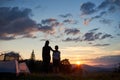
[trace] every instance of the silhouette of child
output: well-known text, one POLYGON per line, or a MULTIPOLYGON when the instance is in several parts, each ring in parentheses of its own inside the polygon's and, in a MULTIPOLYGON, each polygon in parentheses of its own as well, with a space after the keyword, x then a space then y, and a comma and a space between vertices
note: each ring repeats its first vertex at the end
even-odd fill
POLYGON ((60 59, 60 51, 57 49, 59 48, 56 44, 55 49, 55 51, 53 53, 53 71, 56 73, 60 72, 59 71, 60 59))

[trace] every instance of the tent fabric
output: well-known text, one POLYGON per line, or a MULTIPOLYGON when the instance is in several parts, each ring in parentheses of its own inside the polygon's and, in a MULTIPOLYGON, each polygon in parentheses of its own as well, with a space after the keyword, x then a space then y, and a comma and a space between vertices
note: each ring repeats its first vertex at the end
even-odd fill
POLYGON ((22 60, 21 55, 20 57, 19 53, 13 52, 7 52, 9 53, 1 54, 0 57, 0 61, 4 61, 3 60, 5 61, 10 60, 19 60, 17 61, 22 60))
POLYGON ((20 73, 30 73, 30 72, 25 62, 21 63, 19 63, 19 67, 20 73))
POLYGON ((1 74, 2 72, 6 73, 4 72, 9 73, 18 73, 18 69, 16 65, 18 65, 18 64, 15 60, 13 61, 0 61, 0 70, 1 74))
POLYGON ((21 63, 17 63, 19 62, 17 60, 13 60, 11 61, 0 61, 0 73, 12 73, 18 75, 21 73, 30 73, 30 72, 25 62, 21 63))
POLYGON ((17 60, 15 60, 16 68, 16 74, 18 75, 20 72, 18 64, 19 64, 17 60))
POLYGON ((19 54, 14 52, 9 52, 5 54, 1 54, 0 57, 0 73, 12 73, 18 75, 21 73, 30 73, 29 69, 26 64, 25 62, 19 63, 18 62, 21 58, 19 54))

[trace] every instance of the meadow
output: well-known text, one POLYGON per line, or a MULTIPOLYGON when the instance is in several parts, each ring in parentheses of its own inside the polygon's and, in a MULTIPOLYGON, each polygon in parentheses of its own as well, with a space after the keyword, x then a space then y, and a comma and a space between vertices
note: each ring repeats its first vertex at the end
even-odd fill
POLYGON ((61 73, 57 74, 49 73, 50 74, 45 74, 39 73, 41 74, 35 73, 34 73, 27 75, 23 75, 16 77, 6 77, 0 78, 0 80, 120 80, 120 73, 108 72, 100 72, 98 73, 89 73, 84 75, 76 74, 65 74, 61 73))

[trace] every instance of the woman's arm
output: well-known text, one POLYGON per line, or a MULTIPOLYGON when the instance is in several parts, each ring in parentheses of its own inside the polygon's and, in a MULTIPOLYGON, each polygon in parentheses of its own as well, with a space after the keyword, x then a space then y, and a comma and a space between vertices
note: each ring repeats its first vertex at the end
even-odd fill
POLYGON ((53 50, 50 46, 50 50, 54 52, 56 50, 53 50))

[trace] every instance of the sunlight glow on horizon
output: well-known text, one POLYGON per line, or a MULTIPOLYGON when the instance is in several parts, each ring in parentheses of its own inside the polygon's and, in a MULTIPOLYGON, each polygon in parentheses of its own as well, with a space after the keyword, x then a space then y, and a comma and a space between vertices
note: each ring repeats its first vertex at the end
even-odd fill
POLYGON ((76 61, 76 64, 79 65, 82 63, 80 61, 76 61))

